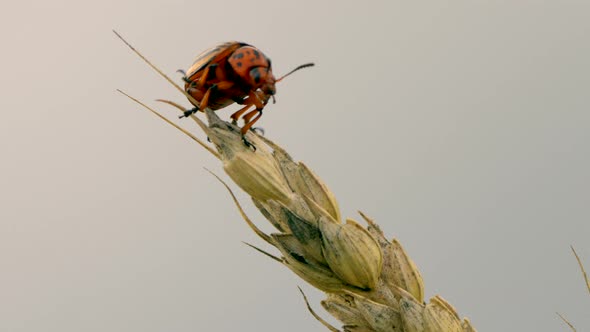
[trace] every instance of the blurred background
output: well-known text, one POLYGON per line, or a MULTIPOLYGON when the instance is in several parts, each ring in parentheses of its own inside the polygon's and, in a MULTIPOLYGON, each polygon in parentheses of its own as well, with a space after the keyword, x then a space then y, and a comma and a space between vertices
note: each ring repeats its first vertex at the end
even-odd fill
MULTIPOLYGON (((259 124, 270 137, 322 177, 338 198, 344 216, 358 219, 357 209, 374 218, 389 236, 399 239, 423 273, 427 298, 440 293, 481 331, 568 331, 554 312, 563 313, 579 330, 590 329, 590 299, 569 246, 573 244, 590 269, 590 162, 589 63, 590 3, 583 1, 284 1, 53 1, 5 2, 0 5, 0 35, 2 43, 0 115, 0 331, 20 332, 239 331, 326 331, 307 311, 296 286, 301 284, 319 314, 338 325, 319 305, 322 295, 280 265, 245 246, 242 240, 266 248, 243 222, 225 190, 203 167, 226 177, 217 161, 191 140, 115 91, 119 88, 175 119, 178 111, 153 100, 163 98, 189 105, 185 98, 149 68, 110 31, 116 29, 157 65, 180 82, 175 70, 188 68, 197 54, 220 41, 241 40, 257 46, 271 58, 277 76, 302 63, 313 61, 317 66, 300 72, 278 84, 277 104, 268 106, 259 124)), ((249 214, 265 231, 273 231, 242 193, 234 186, 249 214)), ((178 122, 197 133, 196 126, 187 120, 178 122)), ((235 108, 219 111, 227 119, 235 108)))

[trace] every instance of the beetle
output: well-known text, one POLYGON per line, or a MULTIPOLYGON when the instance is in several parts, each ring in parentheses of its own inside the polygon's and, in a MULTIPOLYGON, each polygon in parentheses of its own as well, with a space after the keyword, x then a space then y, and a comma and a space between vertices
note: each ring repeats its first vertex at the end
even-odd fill
POLYGON ((244 121, 244 125, 241 130, 243 136, 262 115, 262 111, 271 97, 273 100, 276 92, 275 84, 292 73, 300 69, 313 66, 313 62, 301 65, 276 80, 272 71, 271 60, 254 46, 239 41, 229 41, 217 45, 201 53, 196 59, 190 68, 184 73, 185 91, 195 99, 189 101, 196 107, 186 111, 183 116, 189 116, 198 111, 203 111, 207 108, 218 110, 235 103, 244 106, 230 116, 235 125, 241 116, 244 121))

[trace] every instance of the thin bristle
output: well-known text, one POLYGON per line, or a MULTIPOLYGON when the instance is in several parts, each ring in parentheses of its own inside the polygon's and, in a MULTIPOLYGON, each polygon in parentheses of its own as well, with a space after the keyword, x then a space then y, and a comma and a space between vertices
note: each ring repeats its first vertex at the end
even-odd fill
POLYGON ((153 64, 144 56, 128 42, 116 31, 112 30, 116 36, 120 39, 135 53, 145 62, 153 69, 163 77, 179 91, 183 94, 195 105, 199 105, 199 103, 189 94, 162 71, 157 67, 153 64))
POLYGON ((572 324, 562 315, 558 312, 556 314, 558 315, 563 322, 567 324, 572 331, 575 332, 577 331, 573 325, 574 324, 572 324))
POLYGON ((259 252, 263 254, 280 263, 284 262, 283 261, 283 260, 257 247, 249 243, 246 242, 242 242, 245 244, 259 252))
POLYGON ((330 324, 325 320, 318 315, 313 309, 309 303, 307 297, 303 291, 298 285, 297 287, 302 295, 308 310, 312 315, 314 318, 331 331, 334 332, 342 332, 330 324))
POLYGON ((271 237, 266 234, 259 229, 246 214, 241 205, 234 194, 229 185, 213 172, 206 168, 204 169, 214 176, 217 180, 223 184, 230 194, 236 206, 242 217, 254 232, 260 237, 268 243, 272 244, 271 237))
POLYGON ((218 159, 221 159, 219 153, 214 150, 198 138, 192 134, 171 121, 156 111, 140 101, 119 89, 117 91, 145 108, 160 118, 180 131, 191 138, 208 151, 212 154, 218 159))
POLYGON ((590 292, 590 280, 586 272, 583 264, 580 258, 575 250, 573 246, 570 246, 573 253, 578 263, 583 276, 585 282, 587 287, 588 292, 590 292))
POLYGON ((184 107, 177 103, 169 100, 160 99, 156 99, 156 101, 168 104, 178 109, 183 113, 187 110, 184 107))

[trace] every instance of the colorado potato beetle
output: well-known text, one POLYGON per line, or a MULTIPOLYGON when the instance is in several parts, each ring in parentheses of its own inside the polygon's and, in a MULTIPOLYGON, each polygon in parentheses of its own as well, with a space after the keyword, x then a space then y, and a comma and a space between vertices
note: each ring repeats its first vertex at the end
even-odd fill
POLYGON ((196 107, 185 112, 184 117, 199 111, 203 111, 207 108, 217 110, 235 103, 244 106, 230 116, 235 125, 240 117, 245 121, 241 131, 244 135, 262 115, 262 111, 271 97, 273 100, 276 92, 275 84, 292 73, 300 69, 313 66, 313 63, 302 64, 278 79, 272 73, 271 60, 258 49, 246 43, 234 41, 222 43, 203 52, 199 55, 183 77, 185 84, 184 90, 199 103, 190 102, 196 107), (247 112, 252 107, 256 108, 247 112))

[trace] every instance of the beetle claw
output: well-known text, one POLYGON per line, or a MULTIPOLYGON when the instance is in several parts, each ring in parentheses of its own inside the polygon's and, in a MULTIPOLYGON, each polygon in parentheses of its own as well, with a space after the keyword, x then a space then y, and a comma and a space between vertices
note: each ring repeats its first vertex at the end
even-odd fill
POLYGON ((175 72, 182 74, 182 81, 187 84, 190 84, 190 87, 192 87, 196 84, 187 77, 186 72, 186 71, 182 69, 179 69, 175 72))
POLYGON ((265 135, 265 131, 263 127, 252 127, 250 130, 256 133, 261 136, 264 136, 265 135))
POLYGON ((188 117, 197 112, 199 109, 195 107, 196 108, 194 108, 184 111, 183 115, 179 116, 179 119, 181 119, 185 117, 188 117))
POLYGON ((254 145, 245 138, 245 136, 242 136, 242 140, 246 146, 246 147, 251 148, 255 153, 256 149, 255 145, 254 145))

